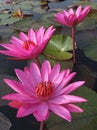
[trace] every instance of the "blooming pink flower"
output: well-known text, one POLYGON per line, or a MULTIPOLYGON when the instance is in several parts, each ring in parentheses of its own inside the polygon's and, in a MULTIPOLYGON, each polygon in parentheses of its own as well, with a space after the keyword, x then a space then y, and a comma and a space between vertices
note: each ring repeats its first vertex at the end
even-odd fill
POLYGON ((54 112, 57 115, 67 120, 67 121, 71 121, 71 116, 70 112, 82 112, 83 110, 79 107, 73 104, 73 103, 77 103, 84 102, 87 100, 83 98, 78 96, 70 95, 70 93, 84 84, 84 81, 79 81, 68 84, 73 77, 74 77, 76 73, 74 72, 72 73, 71 74, 69 69, 65 70, 64 70, 60 72, 60 66, 59 64, 55 64, 55 65, 52 69, 49 61, 45 60, 42 65, 40 70, 38 67, 34 62, 31 63, 29 68, 25 68, 24 71, 17 69, 15 69, 16 74, 18 78, 20 81, 5 79, 4 80, 16 93, 5 95, 7 96, 2 97, 2 99, 12 100, 11 101, 9 104, 9 106, 13 107, 18 109, 17 116, 18 117, 22 117, 26 116, 30 114, 33 114, 38 121, 43 121, 47 119, 49 117, 50 113, 50 112, 54 112))
POLYGON ((38 30, 34 31, 32 28, 28 31, 28 35, 27 35, 22 32, 21 32, 19 36, 20 36, 20 39, 15 37, 15 36, 12 37, 10 41, 11 44, 2 44, 0 45, 7 49, 8 50, 0 50, 0 53, 10 56, 14 57, 14 59, 28 59, 35 58, 42 53, 49 41, 53 34, 55 30, 52 25, 51 27, 49 27, 46 31, 45 28, 43 26, 38 30))
POLYGON ((6 4, 10 4, 13 3, 9 0, 6 0, 5 2, 6 4))
POLYGON ((53 16, 55 16, 55 20, 59 23, 63 25, 65 25, 71 27, 72 27, 78 24, 83 21, 88 14, 91 8, 90 6, 86 6, 82 11, 82 7, 80 5, 75 12, 74 12, 72 8, 70 8, 68 12, 65 10, 63 12, 57 13, 53 16))

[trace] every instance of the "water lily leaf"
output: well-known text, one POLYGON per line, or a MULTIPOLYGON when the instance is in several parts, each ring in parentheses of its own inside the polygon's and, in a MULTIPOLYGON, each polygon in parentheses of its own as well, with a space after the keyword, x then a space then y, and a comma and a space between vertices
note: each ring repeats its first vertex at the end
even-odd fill
POLYGON ((37 7, 33 8, 33 12, 35 13, 42 14, 46 12, 46 10, 39 6, 40 7, 37 7))
POLYGON ((27 1, 23 1, 18 4, 14 5, 13 9, 17 10, 19 8, 26 10, 25 9, 27 10, 28 9, 29 10, 30 8, 31 10, 33 6, 46 5, 48 3, 46 2, 42 2, 34 0, 30 1, 29 0, 27 1))
POLYGON ((43 5, 44 6, 48 4, 48 0, 44 0, 39 2, 41 3, 38 5, 43 5))
POLYGON ((9 25, 14 23, 22 19, 18 17, 10 17, 10 18, 6 20, 6 24, 8 24, 9 25))
POLYGON ((95 43, 93 43, 85 47, 83 51, 84 51, 85 56, 92 60, 97 61, 97 55, 95 55, 97 52, 97 44, 95 43))
POLYGON ((44 53, 44 55, 45 55, 50 58, 57 60, 67 60, 72 58, 72 54, 71 54, 67 52, 59 52, 56 50, 51 50, 50 48, 47 52, 47 49, 44 53), (49 51, 50 51, 50 52, 49 53, 49 51))
POLYGON ((83 0, 79 1, 75 1, 74 4, 73 8, 77 8, 79 6, 77 5, 82 5, 82 7, 84 7, 88 5, 92 6, 91 7, 91 9, 89 13, 85 19, 78 25, 77 24, 77 29, 80 30, 93 29, 97 27, 97 16, 96 18, 97 14, 97 2, 95 1, 92 2, 91 0, 91 2, 87 0, 83 1, 85 0, 81 1, 83 0))
POLYGON ((20 32, 21 31, 27 32, 28 29, 32 27, 32 28, 37 29, 38 29, 42 26, 45 26, 43 27, 47 28, 53 24, 47 23, 44 21, 39 20, 35 20, 33 16, 33 19, 30 17, 27 18, 24 18, 20 21, 19 21, 14 24, 13 25, 15 30, 20 32))
POLYGON ((28 3, 31 5, 39 5, 40 3, 40 1, 33 0, 31 1, 23 1, 22 4, 24 4, 24 5, 28 3))
POLYGON ((10 17, 10 14, 4 14, 0 13, 0 20, 5 19, 10 17))
MULTIPOLYGON (((12 79, 16 80, 18 79, 13 76, 5 74, 1 74, 0 77, 0 87, 1 85, 0 92, 0 97, 2 97, 7 94, 9 93, 13 93, 14 91, 9 87, 8 86, 4 81, 5 78, 8 78, 14 80, 12 79)), ((0 107, 3 106, 4 106, 8 105, 8 101, 6 100, 4 100, 0 98, 0 107)), ((6 62, 5 61, 5 63, 6 63, 6 62)), ((1 66, 0 65, 0 67, 1 67, 1 66)))
MULTIPOLYGON (((7 0, 2 1, 2 2, 4 2, 0 4, 1 5, 0 8, 1 6, 0 11, 7 9, 12 10, 15 4, 16 5, 21 1, 17 2, 12 2, 11 0, 8 4, 8 2, 5 1, 7 0)), ((0 2, 1 2, 1 1, 0 1, 0 2)))
POLYGON ((84 6, 89 5, 93 8, 91 9, 97 9, 97 1, 96 0, 92 1, 84 0, 86 1, 82 0, 80 1, 74 1, 73 3, 77 5, 81 5, 84 6))
POLYGON ((73 1, 69 0, 68 1, 66 0, 67 1, 61 0, 49 0, 53 2, 49 3, 49 7, 53 9, 59 8, 63 8, 62 9, 69 7, 68 6, 73 4, 73 1), (53 5, 53 3, 54 3, 54 4, 53 5))
POLYGON ((86 19, 85 17, 85 20, 80 23, 77 27, 77 30, 84 30, 89 29, 93 29, 97 27, 97 17, 96 16, 97 14, 95 13, 96 14, 91 14, 89 17, 88 15, 86 19))
POLYGON ((9 14, 2 14, 1 12, 0 17, 0 25, 8 25, 13 24, 13 23, 18 21, 22 19, 18 17, 13 17, 9 14))
POLYGON ((14 24, 13 25, 14 29, 19 32, 24 31, 22 32, 27 32, 28 30, 32 25, 32 17, 26 17, 28 18, 24 18, 20 21, 19 21, 14 24))
POLYGON ((66 52, 72 50, 72 40, 70 36, 60 35, 54 35, 48 44, 44 52, 45 55, 53 59, 60 60, 64 60, 71 59, 72 58, 72 54, 68 52, 66 52))
POLYGON ((25 1, 23 2, 18 3, 20 4, 15 4, 13 7, 14 10, 16 10, 20 8, 23 9, 31 9, 32 7, 31 3, 29 1, 25 1))
POLYGON ((59 34, 61 35, 57 34, 59 35, 54 35, 50 42, 52 44, 54 44, 52 45, 58 49, 58 50, 63 51, 71 51, 72 49, 72 38, 70 36, 59 34))
POLYGON ((54 24, 52 25, 60 26, 60 24, 58 24, 58 23, 54 21, 54 17, 55 11, 53 12, 47 13, 42 16, 41 15, 41 20, 46 22, 47 23, 54 24))
POLYGON ((34 22, 33 20, 31 25, 34 29, 38 29, 42 26, 45 26, 43 27, 47 28, 49 27, 53 24, 47 23, 44 21, 40 21, 42 20, 38 21, 40 20, 34 20, 34 22))
POLYGON ((58 63, 60 63, 61 69, 61 70, 66 69, 70 69, 72 72, 73 67, 73 63, 72 60, 62 61, 57 60, 47 57, 47 58, 50 62, 52 66, 53 66, 58 63))
POLYGON ((88 62, 87 65, 81 63, 79 64, 77 63, 74 67, 74 71, 76 71, 77 75, 74 77, 74 81, 79 81, 80 80, 85 81, 85 85, 89 87, 90 88, 94 89, 96 81, 97 75, 97 70, 95 69, 96 67, 96 65, 92 67, 88 65, 90 64, 88 62))
POLYGON ((5 43, 9 43, 9 41, 10 37, 14 34, 12 26, 4 26, 6 27, 2 26, 0 28, 0 42, 5 43))
POLYGON ((35 0, 31 1, 27 0, 29 1, 24 1, 12 2, 12 4, 10 4, 2 3, 2 5, 0 9, 1 11, 7 9, 9 9, 11 11, 18 10, 20 8, 23 10, 31 10, 33 6, 42 5, 46 4, 43 2, 37 1, 35 0))
POLYGON ((11 126, 11 123, 7 117, 0 112, 0 130, 9 130, 11 126))
POLYGON ((34 20, 34 21, 29 17, 27 18, 23 18, 23 20, 18 22, 14 24, 13 23, 14 29, 15 31, 19 32, 24 31, 22 32, 27 32, 30 27, 31 29, 31 27, 35 29, 39 28, 42 24, 43 26, 42 22, 40 25, 40 22, 34 20))
POLYGON ((0 2, 0 6, 5 4, 5 0, 1 1, 0 2))
POLYGON ((77 31, 76 35, 76 39, 77 47, 82 50, 87 46, 90 44, 94 44, 93 43, 97 44, 97 37, 96 33, 97 35, 97 30, 95 29, 91 29, 93 30, 83 30, 77 31))
POLYGON ((60 130, 58 129, 65 130, 93 130, 97 129, 97 94, 93 91, 90 89, 86 87, 81 87, 80 89, 76 90, 73 94, 86 98, 88 101, 89 102, 81 103, 80 102, 80 107, 83 108, 84 112, 82 113, 73 113, 72 116, 73 116, 72 118, 72 122, 70 123, 53 114, 52 113, 50 117, 47 121, 46 124, 48 128, 48 130, 60 130))

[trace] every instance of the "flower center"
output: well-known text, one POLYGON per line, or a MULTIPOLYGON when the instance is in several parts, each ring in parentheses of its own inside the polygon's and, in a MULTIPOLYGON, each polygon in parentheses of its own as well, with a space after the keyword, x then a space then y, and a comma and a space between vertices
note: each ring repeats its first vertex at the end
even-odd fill
POLYGON ((37 85, 36 90, 36 91, 37 96, 43 97, 47 97, 51 95, 53 91, 52 84, 49 80, 49 82, 44 81, 46 82, 41 82, 37 85))
POLYGON ((27 40, 25 41, 24 42, 24 48, 28 50, 30 45, 35 46, 35 43, 33 41, 27 40))
POLYGON ((73 25, 76 25, 77 21, 77 18, 75 14, 71 14, 70 13, 69 18, 73 23, 73 25))

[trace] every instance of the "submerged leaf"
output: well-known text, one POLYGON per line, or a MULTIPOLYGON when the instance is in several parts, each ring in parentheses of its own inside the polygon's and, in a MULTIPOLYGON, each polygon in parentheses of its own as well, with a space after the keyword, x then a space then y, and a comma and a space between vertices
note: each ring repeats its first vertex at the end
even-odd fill
POLYGON ((93 43, 85 47, 83 51, 84 51, 85 56, 94 61, 97 61, 97 54, 96 56, 97 52, 97 44, 95 43, 93 43))
POLYGON ((11 123, 7 117, 5 116, 0 112, 0 130, 9 130, 11 126, 11 123))
POLYGON ((92 14, 94 15, 91 15, 86 18, 85 19, 85 20, 80 23, 77 27, 77 30, 82 30, 93 29, 97 27, 97 17, 96 16, 97 14, 92 14))

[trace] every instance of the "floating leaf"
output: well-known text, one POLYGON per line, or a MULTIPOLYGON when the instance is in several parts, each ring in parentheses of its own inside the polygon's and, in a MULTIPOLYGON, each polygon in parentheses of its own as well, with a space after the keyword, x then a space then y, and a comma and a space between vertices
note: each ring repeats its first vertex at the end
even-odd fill
POLYGON ((75 5, 80 5, 84 6, 88 5, 92 7, 92 9, 97 9, 97 1, 95 0, 91 1, 87 0, 81 0, 79 1, 77 0, 73 2, 75 5))
POLYGON ((97 52, 97 43, 93 43, 85 47, 83 51, 84 51, 85 56, 92 60, 97 61, 97 54, 96 56, 97 52))
POLYGON ((97 14, 97 1, 95 1, 83 0, 77 1, 78 0, 74 1, 74 5, 71 7, 76 9, 80 4, 83 8, 84 7, 88 5, 91 6, 91 9, 87 17, 78 25, 77 24, 77 29, 80 30, 93 29, 97 27, 97 16, 96 18, 97 14))
POLYGON ((81 81, 79 80, 85 81, 85 85, 88 86, 88 87, 93 89, 95 86, 97 76, 97 72, 95 64, 94 63, 94 67, 89 66, 90 63, 87 63, 87 65, 83 64, 79 64, 77 63, 74 67, 74 72, 75 70, 77 74, 76 75, 73 80, 76 81, 81 81))
POLYGON ((52 66, 53 66, 58 63, 60 63, 62 71, 64 69, 70 69, 72 72, 73 64, 72 60, 62 61, 57 60, 53 59, 47 57, 47 58, 50 62, 52 66))
POLYGON ((12 17, 11 14, 0 14, 0 25, 8 25, 13 24, 13 23, 18 21, 22 19, 18 17, 12 17))
MULTIPOLYGON (((31 9, 32 7, 32 6, 29 1, 22 1, 24 2, 20 2, 20 3, 13 6, 14 11, 15 10, 18 10, 20 7, 23 11, 23 9, 31 9)), ((33 3, 34 3, 34 2, 33 1, 33 3)))
POLYGON ((46 10, 39 6, 40 7, 37 7, 33 8, 33 12, 35 13, 42 14, 46 12, 46 10))
POLYGON ((11 123, 7 117, 0 112, 0 130, 9 130, 12 124, 11 123))
MULTIPOLYGON (((15 30, 19 32, 24 31, 22 32, 27 32, 29 28, 33 27, 34 29, 32 17, 27 17, 25 18, 24 18, 20 21, 16 22, 18 23, 13 24, 15 30)), ((37 23, 36 27, 38 25, 37 23)), ((36 22, 35 21, 35 23, 36 23, 36 22)))
POLYGON ((39 5, 43 5, 44 6, 48 4, 48 0, 44 0, 42 1, 41 1, 39 5))
POLYGON ((97 14, 92 14, 94 15, 89 16, 86 18, 85 19, 85 20, 83 21, 77 26, 77 30, 84 30, 89 29, 93 29, 97 27, 97 17, 96 16, 97 14))
POLYGON ((96 130, 97 126, 97 94, 93 91, 90 89, 86 87, 81 87, 80 89, 76 90, 73 94, 86 98, 88 101, 89 102, 81 103, 80 102, 80 107, 84 109, 84 112, 82 113, 73 113, 72 116, 73 116, 72 118, 72 122, 70 123, 53 114, 52 113, 49 119, 48 119, 46 123, 48 130, 60 130, 58 129, 63 130, 96 130))
POLYGON ((40 6, 38 5, 44 5, 45 3, 43 1, 43 3, 39 1, 33 0, 31 1, 23 1, 18 4, 14 5, 13 9, 17 10, 19 8, 24 9, 22 10, 27 10, 28 8, 28 10, 33 8, 33 6, 38 6, 36 5, 40 6))
POLYGON ((42 16, 41 15, 41 20, 46 22, 47 23, 48 23, 59 26, 59 24, 58 23, 54 21, 54 16, 55 12, 49 12, 51 13, 47 13, 42 16))
POLYGON ((72 50, 72 40, 70 36, 60 35, 54 35, 47 46, 44 52, 45 55, 53 59, 60 60, 64 60, 71 59, 72 58, 72 54, 68 52, 66 52, 72 50))
POLYGON ((32 27, 32 28, 37 29, 38 29, 42 26, 47 27, 51 26, 51 24, 44 22, 46 21, 37 20, 33 20, 32 17, 25 17, 27 18, 23 18, 23 20, 16 22, 18 23, 13 24, 15 30, 18 31, 22 31, 27 32, 28 29, 32 27))
MULTIPOLYGON (((4 26, 6 27, 3 26, 1 27, 0 28, 0 44, 1 42, 4 43, 9 43, 10 37, 14 34, 12 26, 4 26)), ((1 59, 0 60, 2 63, 1 59)))
POLYGON ((95 44, 97 43, 97 37, 96 33, 97 35, 97 30, 95 29, 91 29, 93 30, 83 30, 77 31, 76 35, 76 39, 77 47, 82 50, 87 46, 90 44, 96 43, 95 44))

